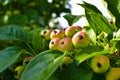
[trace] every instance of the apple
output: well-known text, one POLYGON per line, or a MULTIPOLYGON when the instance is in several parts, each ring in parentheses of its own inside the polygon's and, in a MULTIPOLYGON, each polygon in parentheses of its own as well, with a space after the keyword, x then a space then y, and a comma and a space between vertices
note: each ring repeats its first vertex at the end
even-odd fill
POLYGON ((14 75, 16 79, 20 79, 22 75, 22 73, 24 69, 24 67, 22 66, 17 66, 15 69, 15 75, 14 75))
POLYGON ((53 38, 49 43, 49 49, 52 50, 58 50, 58 44, 60 40, 60 38, 53 38))
POLYGON ((120 68, 111 68, 108 72, 106 76, 106 80, 120 80, 120 68))
POLYGON ((36 2, 35 1, 31 1, 28 5, 32 7, 36 6, 36 2))
POLYGON ((59 42, 58 47, 59 50, 63 52, 68 51, 72 51, 74 47, 72 42, 72 38, 68 37, 66 37, 62 38, 59 42))
POLYGON ((94 56, 91 61, 91 68, 92 68, 94 72, 99 73, 103 73, 107 71, 109 69, 110 65, 110 61, 108 57, 104 55, 96 55, 98 56, 94 56))
POLYGON ((30 56, 31 57, 26 57, 23 62, 23 66, 26 67, 26 65, 34 58, 30 56))
POLYGON ((65 31, 68 27, 65 27, 63 30, 65 31))
POLYGON ((82 30, 83 29, 79 26, 71 26, 65 29, 65 35, 68 37, 73 37, 73 35, 77 32, 82 30))
POLYGON ((13 13, 14 14, 16 15, 20 14, 20 10, 14 10, 13 13))
POLYGON ((72 38, 73 45, 77 48, 84 48, 88 46, 89 45, 90 39, 88 35, 86 35, 88 34, 83 31, 80 31, 76 33, 72 38))
POLYGON ((11 14, 13 13, 9 10, 7 10, 5 14, 9 16, 13 15, 11 14))
POLYGON ((82 27, 80 26, 74 26, 81 31, 82 29, 82 27))
POLYGON ((46 40, 50 40, 50 35, 52 31, 51 29, 45 29, 47 30, 43 30, 41 34, 43 36, 44 36, 46 40))
POLYGON ((51 39, 56 38, 62 38, 66 35, 65 34, 64 30, 60 29, 56 29, 51 32, 50 37, 51 39))
POLYGON ((113 24, 113 20, 108 20, 110 24, 113 24))
POLYGON ((62 59, 61 65, 68 65, 74 61, 68 56, 64 56, 63 61, 62 59))

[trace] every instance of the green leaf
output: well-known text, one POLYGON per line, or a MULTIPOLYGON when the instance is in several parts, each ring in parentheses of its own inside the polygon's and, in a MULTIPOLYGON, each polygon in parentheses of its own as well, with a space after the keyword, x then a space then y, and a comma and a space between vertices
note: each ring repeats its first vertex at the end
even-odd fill
POLYGON ((91 27, 84 27, 83 29, 89 36, 91 40, 95 45, 96 43, 96 35, 94 31, 91 27))
POLYGON ((28 32, 24 30, 21 26, 15 25, 6 25, 0 28, 0 40, 17 40, 29 42, 30 40, 30 38, 28 32))
POLYGON ((48 51, 45 51, 36 56, 27 66, 24 71, 22 76, 22 80, 46 80, 51 76, 61 63, 62 59, 63 59, 64 55, 59 56, 61 55, 59 54, 64 54, 62 52, 58 51, 50 50, 46 50, 48 51))
POLYGON ((74 23, 78 21, 80 18, 85 17, 85 15, 81 15, 77 16, 69 14, 65 15, 64 17, 68 22, 68 23, 70 26, 74 23))
POLYGON ((84 8, 86 9, 84 10, 88 10, 86 11, 97 13, 102 14, 95 6, 84 1, 84 4, 77 4, 83 7, 84 8))
POLYGON ((98 46, 89 46, 89 47, 82 49, 75 57, 77 61, 77 63, 78 65, 88 59, 94 56, 102 54, 109 54, 109 50, 105 49, 102 48, 104 47, 98 46))
POLYGON ((111 41, 113 40, 114 41, 120 41, 120 30, 119 28, 117 32, 115 32, 115 35, 111 41))
POLYGON ((100 32, 98 31, 103 31, 109 34, 112 34, 113 30, 112 29, 112 25, 110 25, 109 21, 105 18, 97 8, 93 5, 89 4, 85 2, 86 3, 80 5, 85 8, 85 11, 86 17, 89 23, 93 29, 96 34, 100 32))
POLYGON ((86 15, 87 19, 91 26, 97 34, 98 31, 103 31, 109 34, 112 34, 113 32, 112 27, 108 21, 103 15, 96 13, 87 13, 86 11, 86 15), (97 28, 96 29, 96 27, 97 27, 97 28))
POLYGON ((113 40, 120 41, 120 37, 116 38, 111 39, 113 40))
POLYGON ((82 66, 78 66, 75 64, 71 64, 69 65, 64 68, 63 69, 60 74, 59 79, 60 80, 92 80, 92 71, 87 69, 81 65, 82 66))
POLYGON ((0 73, 10 66, 10 65, 14 63, 20 55, 22 51, 21 50, 20 48, 15 47, 11 46, 13 47, 9 47, 5 49, 0 51, 0 73))
POLYGON ((38 53, 40 53, 41 52, 48 49, 49 43, 50 42, 46 41, 44 37, 42 37, 40 33, 41 33, 42 29, 40 28, 38 28, 33 31, 35 32, 32 32, 33 38, 32 39, 32 43, 34 50, 38 53), (47 49, 46 49, 46 48, 47 48, 47 49))
POLYGON ((107 2, 107 6, 110 12, 115 16, 116 20, 116 22, 115 22, 117 27, 120 28, 120 23, 119 25, 120 19, 119 20, 120 14, 120 0, 104 0, 107 2))

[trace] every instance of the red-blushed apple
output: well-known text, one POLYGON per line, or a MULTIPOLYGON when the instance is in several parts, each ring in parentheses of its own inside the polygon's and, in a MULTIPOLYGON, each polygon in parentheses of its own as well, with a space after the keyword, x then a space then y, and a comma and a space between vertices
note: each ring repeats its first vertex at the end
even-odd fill
POLYGON ((59 50, 63 52, 68 51, 72 51, 74 47, 72 42, 72 38, 68 37, 66 37, 62 38, 59 42, 58 47, 59 50))
POLYGON ((120 80, 120 68, 118 67, 113 67, 112 69, 111 67, 106 76, 106 80, 120 80))
POLYGON ((81 31, 82 29, 82 27, 80 26, 74 26, 81 31))
POLYGON ((65 29, 65 35, 68 37, 73 37, 73 35, 77 32, 82 30, 83 29, 79 26, 71 26, 65 29))
POLYGON ((65 27, 63 30, 65 31, 68 27, 65 27))
POLYGON ((110 24, 113 24, 113 20, 108 20, 110 24))
POLYGON ((60 38, 54 38, 50 41, 49 45, 49 49, 52 50, 58 50, 58 44, 60 40, 60 38))
POLYGON ((109 69, 110 65, 110 61, 108 57, 104 55, 96 55, 98 56, 94 56, 91 60, 91 68, 92 68, 94 72, 99 73, 103 73, 107 71, 109 69))
POLYGON ((51 39, 56 38, 63 38, 65 35, 65 31, 61 29, 56 29, 52 31, 50 35, 50 37, 51 39))
POLYGON ((73 46, 74 44, 75 48, 84 48, 88 46, 90 41, 90 39, 86 32, 82 31, 80 31, 76 33, 72 38, 73 46))
POLYGON ((25 67, 33 58, 31 55, 30 57, 26 57, 23 61, 23 67, 25 67))
POLYGON ((46 40, 50 40, 50 35, 52 31, 51 29, 45 29, 47 30, 43 30, 41 34, 43 36, 44 36, 46 40))

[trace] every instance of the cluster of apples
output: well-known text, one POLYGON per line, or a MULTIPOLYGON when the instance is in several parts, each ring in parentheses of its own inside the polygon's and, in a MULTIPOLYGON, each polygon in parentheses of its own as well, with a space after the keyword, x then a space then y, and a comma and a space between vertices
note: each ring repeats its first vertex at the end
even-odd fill
POLYGON ((106 80, 120 80, 120 68, 118 67, 110 67, 110 62, 109 58, 105 55, 96 55, 98 56, 94 56, 91 60, 91 67, 94 72, 101 74, 101 73, 105 73, 106 71, 106 80))
POLYGON ((84 32, 80 26, 70 26, 64 29, 53 29, 55 30, 48 29, 43 31, 42 34, 45 38, 46 40, 50 40, 49 45, 49 49, 54 50, 59 50, 63 52, 66 51, 71 51, 75 48, 84 48, 88 46, 90 41, 90 39, 86 32, 84 32))

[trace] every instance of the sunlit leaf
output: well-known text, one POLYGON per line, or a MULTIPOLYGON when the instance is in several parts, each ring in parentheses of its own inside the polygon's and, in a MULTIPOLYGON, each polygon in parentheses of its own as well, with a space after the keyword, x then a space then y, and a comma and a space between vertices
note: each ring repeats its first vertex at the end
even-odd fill
POLYGON ((83 29, 89 36, 91 40, 95 45, 97 41, 96 40, 96 35, 94 31, 91 27, 84 27, 83 29))
POLYGON ((104 47, 98 46, 90 46, 86 48, 79 52, 75 57, 78 62, 77 64, 79 64, 88 59, 94 56, 102 54, 109 54, 109 50, 105 49, 102 48, 104 47))
POLYGON ((116 47, 120 52, 120 41, 118 41, 116 45, 116 47))
POLYGON ((31 32, 33 36, 32 37, 32 43, 33 47, 37 53, 41 52, 47 49, 48 49, 49 43, 49 41, 46 41, 44 37, 42 36, 41 35, 41 31, 44 29, 38 28, 36 29, 31 32))
POLYGON ((68 21, 68 23, 70 26, 74 23, 78 21, 80 18, 85 17, 85 15, 80 15, 78 16, 74 15, 68 14, 63 17, 68 21))
POLYGON ((84 4, 77 4, 79 5, 86 9, 88 11, 96 13, 102 14, 100 10, 97 10, 99 9, 95 6, 91 4, 84 1, 84 4))
POLYGON ((91 26, 94 30, 97 34, 99 31, 103 31, 109 34, 113 34, 111 33, 113 32, 110 24, 108 21, 103 15, 95 13, 87 13, 86 11, 86 17, 91 26), (94 27, 95 28, 93 28, 93 27, 94 27))
POLYGON ((120 23, 119 25, 120 19, 119 20, 120 14, 120 0, 114 0, 116 1, 112 0, 104 0, 107 2, 107 6, 110 12, 115 16, 116 20, 116 25, 119 29, 120 27, 120 23))
POLYGON ((79 4, 86 9, 85 10, 86 17, 89 23, 95 32, 95 33, 99 33, 97 32, 103 31, 109 34, 112 34, 113 31, 111 26, 109 22, 101 13, 95 6, 88 3, 84 2, 84 4, 79 4))

